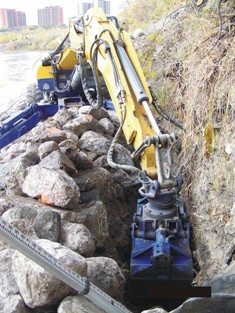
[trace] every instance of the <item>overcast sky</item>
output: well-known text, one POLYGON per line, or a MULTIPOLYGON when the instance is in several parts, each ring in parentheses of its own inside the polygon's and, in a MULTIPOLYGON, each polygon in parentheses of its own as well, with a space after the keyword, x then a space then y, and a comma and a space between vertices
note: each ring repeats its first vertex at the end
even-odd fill
MULTIPOLYGON (((55 6, 57 5, 63 7, 64 17, 64 22, 68 25, 68 19, 78 14, 78 6, 79 0, 39 0, 41 1, 35 0, 0 0, 0 8, 4 8, 15 9, 18 11, 22 11, 26 13, 27 25, 33 25, 37 24, 37 9, 42 8, 46 6, 55 6)), ((117 14, 119 5, 122 3, 122 0, 111 0, 111 12, 113 15, 117 14)))

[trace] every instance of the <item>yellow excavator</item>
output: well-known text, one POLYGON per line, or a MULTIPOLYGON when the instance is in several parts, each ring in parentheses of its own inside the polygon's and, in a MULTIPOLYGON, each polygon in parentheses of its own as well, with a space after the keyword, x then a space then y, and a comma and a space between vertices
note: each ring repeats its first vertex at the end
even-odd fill
MULTIPOLYGON (((0 128, 0 146, 5 145, 33 127, 40 120, 56 113, 59 109, 68 107, 71 103, 88 104, 92 108, 98 109, 107 105, 116 111, 120 125, 111 145, 107 157, 108 163, 111 167, 118 168, 131 172, 138 176, 141 186, 139 190, 140 196, 137 202, 137 207, 131 227, 132 247, 130 263, 130 274, 133 285, 133 293, 138 297, 158 297, 162 298, 178 296, 184 298, 196 294, 190 291, 193 274, 193 261, 190 248, 190 228, 186 211, 183 202, 179 197, 182 182, 182 178, 173 174, 172 145, 175 139, 173 134, 162 133, 149 106, 158 107, 156 97, 147 83, 131 40, 129 36, 118 24, 118 20, 114 17, 105 15, 102 9, 92 7, 83 17, 70 19, 69 32, 56 50, 43 59, 37 69, 37 85, 42 95, 42 100, 38 103, 33 103, 26 118, 21 118, 20 123, 11 124, 12 120, 8 120, 5 125, 9 126, 7 132, 0 128), (123 131, 128 144, 133 145, 134 149, 132 156, 138 166, 132 166, 114 163, 115 146, 122 131, 123 131), (176 287, 172 293, 169 288, 176 287), (19 126, 23 119, 25 124, 19 126), (15 135, 15 124, 18 128, 15 135)), ((158 110, 165 118, 170 119, 164 112, 158 110)), ((183 127, 178 123, 173 121, 176 126, 183 127)))

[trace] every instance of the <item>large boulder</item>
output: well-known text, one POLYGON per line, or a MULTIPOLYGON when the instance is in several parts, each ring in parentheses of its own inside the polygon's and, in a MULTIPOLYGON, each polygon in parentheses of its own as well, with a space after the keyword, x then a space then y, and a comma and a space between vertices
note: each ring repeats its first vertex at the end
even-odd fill
POLYGON ((76 173, 76 168, 72 161, 71 161, 67 155, 58 150, 52 152, 43 158, 39 164, 42 167, 51 169, 55 169, 55 170, 59 169, 63 170, 69 174, 71 175, 72 174, 76 173))
POLYGON ((89 110, 89 114, 95 118, 97 120, 101 120, 102 118, 106 118, 110 115, 108 115, 108 111, 103 108, 95 109, 94 107, 90 107, 89 110))
MULTIPOLYGON (((75 294, 76 292, 71 288, 41 267, 17 251, 13 255, 12 262, 13 266, 12 266, 17 285, 24 301, 28 307, 33 308, 59 304, 66 296, 75 294)), ((36 243, 53 256, 62 264, 82 276, 87 276, 87 262, 83 257, 58 243, 55 243, 48 240, 41 239, 36 241, 36 243)))
POLYGON ((95 250, 95 245, 94 241, 90 232, 85 225, 66 222, 62 223, 62 224, 60 236, 60 242, 65 246, 66 246, 72 250, 86 257, 92 256, 95 250))
POLYGON ((78 171, 78 175, 74 178, 81 192, 81 202, 84 203, 88 203, 92 201, 102 201, 113 195, 111 195, 111 191, 110 184, 112 183, 112 179, 110 173, 106 169, 99 167, 95 167, 91 170, 84 170, 78 171))
POLYGON ((218 293, 231 294, 235 296, 235 262, 232 262, 231 265, 230 265, 226 268, 213 277, 210 281, 206 282, 208 283, 206 284, 212 288, 212 293, 218 293))
POLYGON ((100 127, 97 120, 90 115, 86 114, 81 114, 76 118, 67 122, 63 127, 64 130, 70 131, 74 133, 79 137, 85 132, 89 130, 98 130, 100 127))
POLYGON ((78 170, 87 169, 91 169, 93 166, 93 162, 92 158, 82 151, 76 151, 78 152, 74 155, 73 160, 75 165, 78 170))
POLYGON ((73 179, 67 174, 64 171, 45 168, 38 165, 30 167, 27 175, 24 181, 22 189, 24 193, 31 197, 40 199, 41 202, 54 206, 58 206, 64 208, 70 209, 74 209, 77 205, 79 200, 80 192, 78 187, 73 179))
POLYGON ((33 226, 37 235, 40 239, 47 239, 56 242, 59 240, 60 233, 61 227, 61 218, 60 214, 54 211, 50 210, 38 210, 38 212, 33 224, 33 226))
POLYGON ((34 208, 29 207, 25 205, 24 206, 18 205, 9 209, 2 215, 3 219, 7 221, 9 223, 11 223, 17 220, 23 219, 27 219, 31 221, 34 221, 37 216, 37 210, 34 208))
POLYGON ((58 241, 60 232, 61 217, 59 213, 48 209, 44 209, 38 210, 34 208, 23 206, 18 205, 9 209, 2 215, 3 219, 17 227, 23 228, 20 224, 27 225, 28 220, 28 226, 24 228, 27 229, 26 234, 31 234, 31 237, 33 237, 32 231, 30 231, 30 224, 32 228, 33 226, 33 231, 38 238, 43 239, 48 239, 52 241, 58 241))
POLYGON ((110 173, 106 169, 98 167, 95 168, 95 167, 90 170, 84 170, 78 171, 78 175, 74 178, 79 187, 81 191, 87 191, 94 188, 98 189, 103 192, 106 193, 107 186, 110 181, 111 177, 110 173))
POLYGON ((83 133, 80 139, 80 148, 86 152, 93 153, 95 156, 96 157, 103 155, 107 155, 111 142, 111 141, 104 136, 94 131, 87 131, 83 133))
MULTIPOLYGON (((106 138, 106 137, 93 131, 88 131, 84 133, 83 134, 80 139, 80 145, 81 149, 88 153, 92 153, 95 159, 100 156, 105 155, 106 156, 109 150, 111 144, 111 140, 106 138)), ((129 151, 124 147, 120 144, 116 144, 113 158, 114 162, 121 164, 123 164, 133 166, 134 164, 129 151)))
MULTIPOLYGON (((234 313, 235 303, 235 296, 228 295, 222 294, 215 294, 210 298, 193 298, 189 299, 182 304, 181 306, 176 309, 171 311, 170 313, 202 313, 206 312, 221 313, 221 312, 228 313, 234 313)), ((151 313, 151 311, 148 312, 151 313)))
POLYGON ((99 122, 99 124, 103 129, 105 133, 111 136, 114 134, 115 128, 113 124, 110 120, 111 119, 106 118, 102 118, 99 122))
POLYGON ((8 194, 21 195, 23 195, 22 189, 22 185, 25 177, 27 168, 37 163, 38 163, 39 159, 38 155, 36 153, 32 152, 27 152, 23 154, 22 154, 8 162, 4 165, 2 169, 2 173, 4 176, 5 185, 6 185, 8 194))
POLYGON ((58 123, 61 128, 68 122, 72 119, 75 118, 75 114, 70 110, 66 109, 61 109, 54 115, 53 119, 58 123))
POLYGON ((87 261, 88 267, 87 272, 87 276, 90 280, 90 281, 101 289, 112 297, 118 299, 122 299, 124 290, 125 280, 124 276, 121 271, 117 263, 113 259, 105 257, 94 257, 92 258, 88 258, 87 261))
POLYGON ((29 140, 36 142, 41 143, 49 141, 53 141, 59 144, 59 143, 64 140, 68 138, 67 137, 66 131, 62 130, 57 127, 53 125, 52 121, 48 120, 44 122, 40 122, 36 127, 32 129, 30 133, 25 134, 25 139, 31 141, 29 140))

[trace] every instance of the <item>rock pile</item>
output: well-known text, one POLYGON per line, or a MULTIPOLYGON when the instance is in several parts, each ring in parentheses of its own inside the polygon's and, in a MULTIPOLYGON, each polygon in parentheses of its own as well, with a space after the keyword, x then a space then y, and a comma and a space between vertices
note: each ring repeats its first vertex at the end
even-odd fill
MULTIPOLYGON (((120 302, 123 297, 125 278, 123 272, 119 266, 126 261, 127 252, 130 247, 130 226, 137 193, 138 181, 133 177, 121 170, 114 170, 109 167, 106 160, 106 156, 116 129, 119 123, 114 111, 98 110, 91 109, 86 115, 86 107, 58 111, 54 117, 40 123, 30 132, 16 142, 1 150, 0 161, 0 214, 2 218, 16 227, 67 266, 82 276, 86 276, 92 282, 120 302)), ((45 313, 54 312, 64 313, 69 312, 85 312, 84 306, 89 312, 102 312, 82 296, 76 296, 76 292, 19 252, 14 250, 3 242, 0 242, 0 312, 9 313, 41 312, 45 313)), ((117 163, 133 165, 130 153, 123 139, 123 144, 117 144, 114 158, 117 163)))

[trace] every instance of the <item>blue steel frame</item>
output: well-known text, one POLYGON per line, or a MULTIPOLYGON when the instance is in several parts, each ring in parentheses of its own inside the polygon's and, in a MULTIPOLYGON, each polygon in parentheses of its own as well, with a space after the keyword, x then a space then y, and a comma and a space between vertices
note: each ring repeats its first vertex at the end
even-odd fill
MULTIPOLYGON (((154 280, 158 283, 165 282, 177 282, 191 283, 193 278, 193 265, 190 247, 190 232, 188 219, 181 199, 176 198, 168 211, 172 214, 165 218, 153 218, 146 216, 146 210, 159 212, 159 206, 154 204, 154 200, 147 197, 143 197, 138 200, 137 210, 133 218, 132 229, 132 249, 130 267, 130 274, 131 278, 137 279, 141 278, 154 280)), ((157 203, 161 203, 161 195, 158 194, 155 199, 157 203)), ((163 195, 163 202, 165 202, 165 195, 163 195)))
POLYGON ((58 110, 58 105, 49 103, 38 105, 37 103, 33 103, 28 107, 16 113, 2 122, 0 128, 0 150, 7 145, 23 135, 33 128, 41 121, 49 117, 54 115, 58 110))

